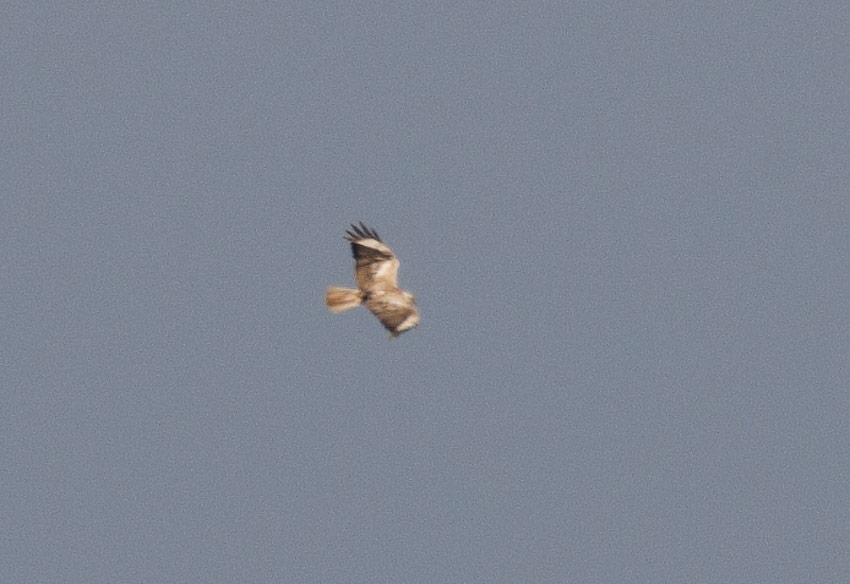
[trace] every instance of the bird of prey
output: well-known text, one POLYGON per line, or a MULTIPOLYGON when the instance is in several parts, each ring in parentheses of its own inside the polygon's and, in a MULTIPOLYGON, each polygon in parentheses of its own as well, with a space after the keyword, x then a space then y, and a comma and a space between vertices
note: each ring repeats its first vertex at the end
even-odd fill
POLYGON ((333 286, 327 288, 325 299, 327 307, 334 313, 342 312, 356 307, 362 304, 376 316, 381 323, 390 333, 390 337, 395 337, 419 324, 420 318, 414 295, 397 287, 397 276, 399 261, 389 247, 385 245, 375 230, 367 228, 361 220, 359 227, 352 224, 351 229, 346 231, 345 239, 350 242, 355 263, 355 278, 358 289, 333 286))

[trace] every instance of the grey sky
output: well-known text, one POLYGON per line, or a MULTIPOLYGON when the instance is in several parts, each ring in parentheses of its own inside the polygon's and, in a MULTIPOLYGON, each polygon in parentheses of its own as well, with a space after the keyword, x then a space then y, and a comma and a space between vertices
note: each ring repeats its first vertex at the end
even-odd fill
POLYGON ((850 228, 850 58, 847 3, 647 3, 276 3, 249 5, 9 3, 3 11, 0 206, 0 367, 0 582, 167 582, 748 583, 850 582, 850 228), (376 228, 402 260, 400 283, 418 296, 423 324, 393 341, 365 309, 334 316, 322 305, 324 286, 354 282, 344 228, 359 219, 376 228))

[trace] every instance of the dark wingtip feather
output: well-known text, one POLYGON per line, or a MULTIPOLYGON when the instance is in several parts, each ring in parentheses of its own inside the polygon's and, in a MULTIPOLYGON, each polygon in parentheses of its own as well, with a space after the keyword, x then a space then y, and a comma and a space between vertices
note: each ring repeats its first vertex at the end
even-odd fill
POLYGON ((353 242, 362 239, 372 238, 378 241, 382 241, 377 232, 373 229, 369 229, 361 220, 359 226, 351 224, 351 230, 346 230, 347 235, 346 239, 353 242))
POLYGON ((362 226, 366 234, 375 239, 378 241, 382 241, 378 234, 376 230, 374 228, 368 229, 361 221, 361 226, 362 226))

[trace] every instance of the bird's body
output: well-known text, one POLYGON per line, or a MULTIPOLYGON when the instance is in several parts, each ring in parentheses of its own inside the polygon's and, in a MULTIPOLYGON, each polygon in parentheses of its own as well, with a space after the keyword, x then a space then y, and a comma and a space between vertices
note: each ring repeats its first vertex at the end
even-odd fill
POLYGON ((327 307, 333 312, 342 312, 363 304, 374 314, 385 328, 395 337, 419 324, 420 320, 415 298, 411 293, 400 289, 397 283, 399 261, 387 245, 383 243, 376 231, 368 229, 361 221, 359 227, 352 225, 352 231, 347 231, 346 239, 350 242, 355 262, 355 278, 358 289, 329 286, 325 298, 327 307))

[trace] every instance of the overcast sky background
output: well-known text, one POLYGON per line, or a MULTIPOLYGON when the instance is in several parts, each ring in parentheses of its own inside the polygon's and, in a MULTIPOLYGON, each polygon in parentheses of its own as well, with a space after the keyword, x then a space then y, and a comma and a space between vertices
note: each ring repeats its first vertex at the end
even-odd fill
POLYGON ((273 3, 251 4, 7 2, 2 12, 0 227, 0 380, 0 582, 132 583, 203 582, 716 583, 850 582, 850 46, 847 2, 642 2, 273 3), (423 324, 393 341, 365 309, 334 316, 322 304, 325 286, 354 282, 344 228, 359 219, 374 227, 401 258, 400 284, 418 296, 423 324))

